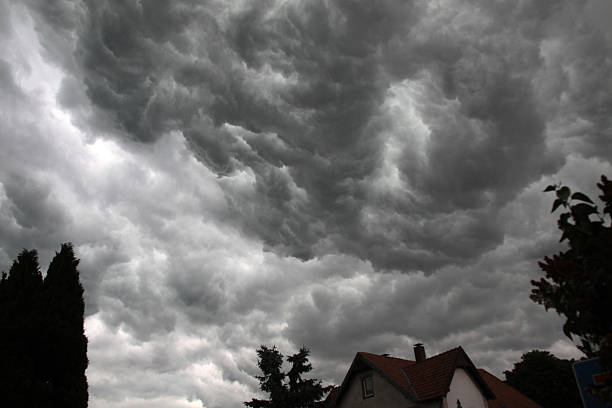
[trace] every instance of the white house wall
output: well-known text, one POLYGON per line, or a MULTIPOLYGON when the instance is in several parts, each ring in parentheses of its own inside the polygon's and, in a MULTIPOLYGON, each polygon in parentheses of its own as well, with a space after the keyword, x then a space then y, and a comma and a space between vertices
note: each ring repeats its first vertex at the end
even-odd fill
POLYGON ((463 369, 457 368, 454 373, 451 383, 449 391, 446 398, 446 406, 449 408, 456 408, 458 399, 460 400, 462 408, 487 408, 487 402, 477 386, 474 382, 469 374, 463 369))

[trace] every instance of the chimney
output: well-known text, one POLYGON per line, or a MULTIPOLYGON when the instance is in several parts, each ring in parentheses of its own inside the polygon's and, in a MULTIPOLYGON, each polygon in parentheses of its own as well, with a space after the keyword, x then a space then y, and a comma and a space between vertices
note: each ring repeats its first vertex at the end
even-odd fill
POLYGON ((418 363, 422 362, 426 360, 426 356, 424 347, 422 343, 418 343, 414 345, 414 349, 415 359, 417 363, 418 363))

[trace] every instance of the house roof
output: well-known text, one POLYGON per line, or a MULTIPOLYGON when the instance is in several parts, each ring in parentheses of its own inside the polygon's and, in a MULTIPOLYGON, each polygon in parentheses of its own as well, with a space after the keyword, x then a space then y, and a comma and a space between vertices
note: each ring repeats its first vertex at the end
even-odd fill
POLYGON ((489 401, 489 408, 543 408, 539 404, 524 395, 515 389, 508 385, 492 374, 483 369, 478 369, 481 376, 497 397, 495 401, 489 401))
MULTIPOLYGON (((430 358, 420 363, 413 364, 403 369, 404 372, 411 381, 420 400, 425 400, 438 397, 442 397, 448 393, 454 372, 457 367, 459 358, 461 354, 465 354, 461 348, 456 348, 430 358)), ((469 360, 466 355, 463 360, 469 360)), ((462 360, 462 366, 467 364, 462 360)))
POLYGON ((413 361, 392 357, 363 352, 361 352, 356 355, 368 362, 382 375, 387 377, 393 381, 394 385, 398 386, 406 393, 412 397, 416 397, 415 390, 414 390, 409 378, 403 373, 403 369, 410 365, 417 364, 413 361))
POLYGON ((329 393, 324 401, 322 405, 325 408, 331 408, 335 407, 336 403, 341 387, 337 386, 336 385, 329 393))
POLYGON ((481 377, 478 371, 462 348, 458 347, 429 358, 421 362, 362 352, 357 353, 340 389, 333 398, 337 399, 341 398, 346 385, 353 373, 366 369, 372 369, 385 378, 397 389, 405 395, 416 401, 424 401, 445 396, 449 391, 452 378, 456 368, 463 368, 469 373, 485 397, 493 400, 495 396, 487 384, 481 377))

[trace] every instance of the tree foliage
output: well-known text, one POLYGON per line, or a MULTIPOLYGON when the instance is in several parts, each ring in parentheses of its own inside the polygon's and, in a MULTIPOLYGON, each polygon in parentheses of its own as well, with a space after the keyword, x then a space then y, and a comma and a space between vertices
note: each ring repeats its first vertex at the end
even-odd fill
MULTIPOLYGON (((552 185, 547 187, 545 191, 555 192, 556 198, 553 204, 552 212, 561 207, 567 210, 559 215, 558 226, 562 233, 560 241, 568 243, 568 249, 551 257, 546 257, 538 264, 546 276, 538 281, 531 281, 535 287, 532 291, 531 299, 548 309, 552 308, 567 319, 562 327, 564 332, 571 340, 575 335, 580 341, 579 349, 589 357, 600 357, 603 369, 612 370, 612 289, 612 229, 609 218, 612 214, 612 183, 605 176, 601 176, 601 182, 597 184, 602 193, 599 197, 603 202, 603 212, 600 212, 594 202, 586 195, 578 192, 572 193, 568 186, 552 185)), ((612 401, 612 383, 609 381, 596 392, 604 401, 612 401)))
POLYGON ((8 406, 23 407, 30 405, 37 406, 47 400, 48 390, 46 384, 46 379, 42 374, 44 363, 44 355, 40 347, 40 329, 44 319, 41 314, 44 308, 42 296, 43 280, 38 264, 38 257, 36 251, 28 251, 24 250, 12 264, 8 277, 4 272, 0 284, 0 350, 2 354, 0 358, 0 386, 2 390, 2 397, 8 406))
POLYGON ((522 355, 521 360, 514 364, 514 368, 510 371, 504 371, 507 383, 541 405, 545 408, 565 407, 570 408, 582 408, 582 402, 573 376, 572 367, 573 361, 558 358, 549 352, 545 351, 534 350, 522 355))
POLYGON ((4 272, 0 283, 0 376, 0 387, 3 402, 12 407, 58 407, 79 408, 86 407, 88 402, 87 382, 85 372, 88 364, 87 355, 87 340, 84 333, 84 312, 83 289, 79 281, 78 263, 72 245, 68 243, 62 245, 60 251, 55 254, 44 280, 40 271, 37 250, 24 250, 13 263, 8 275, 4 272))
POLYGON ((247 407, 256 408, 312 408, 321 406, 320 400, 333 386, 324 387, 318 379, 305 379, 301 377, 312 370, 312 365, 308 362, 309 350, 303 346, 296 354, 289 356, 286 360, 292 365, 288 373, 282 372, 283 356, 275 346, 269 347, 263 345, 257 350, 258 360, 258 366, 263 374, 255 377, 260 381, 260 390, 270 395, 268 400, 253 399, 249 402, 244 403, 247 407))

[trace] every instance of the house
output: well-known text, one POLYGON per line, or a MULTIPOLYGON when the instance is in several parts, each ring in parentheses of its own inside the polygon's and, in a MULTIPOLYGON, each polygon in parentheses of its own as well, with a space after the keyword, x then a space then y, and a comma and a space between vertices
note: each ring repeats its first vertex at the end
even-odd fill
POLYGON ((332 390, 325 401, 325 408, 372 408, 385 407, 454 408, 458 407, 467 408, 542 408, 542 407, 485 370, 476 368, 463 349, 458 347, 429 358, 427 358, 422 344, 414 345, 415 361, 383 355, 361 352, 357 353, 341 385, 332 390))

